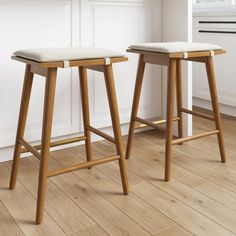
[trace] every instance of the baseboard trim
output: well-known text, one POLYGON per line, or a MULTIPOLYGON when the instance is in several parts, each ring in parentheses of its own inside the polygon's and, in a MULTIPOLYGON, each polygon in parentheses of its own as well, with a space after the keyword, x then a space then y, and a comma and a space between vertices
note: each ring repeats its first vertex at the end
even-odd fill
MULTIPOLYGON (((13 146, 9 146, 11 147, 0 148, 0 162, 3 162, 12 160, 14 147, 13 146)), ((51 147, 51 151, 61 150, 64 149, 77 146, 82 145, 85 143, 83 142, 76 142, 78 143, 74 143, 56 147, 52 148, 51 147)), ((121 127, 123 136, 125 136, 128 134, 129 128, 129 124, 123 124, 121 127)), ((96 142, 104 140, 103 138, 94 134, 92 134, 92 142, 96 142)), ((110 127, 106 128, 104 128, 100 130, 112 136, 113 134, 112 128, 110 127)), ((75 137, 75 135, 68 135, 66 136, 64 136, 56 139, 72 138, 75 137)), ((149 128, 139 129, 134 132, 141 132, 152 129, 148 127, 149 128)), ((30 156, 32 156, 32 154, 30 153, 26 153, 21 155, 22 158, 30 156)), ((34 145, 39 144, 35 142, 31 144, 34 145)), ((83 134, 76 134, 76 136, 82 136, 81 135, 83 134)))
MULTIPOLYGON (((204 112, 210 111, 212 110, 212 106, 210 101, 198 98, 193 98, 193 107, 196 109, 201 109, 206 111, 204 112)), ((220 104, 220 106, 221 114, 226 117, 233 119, 236 119, 236 107, 229 106, 224 104, 220 104)))

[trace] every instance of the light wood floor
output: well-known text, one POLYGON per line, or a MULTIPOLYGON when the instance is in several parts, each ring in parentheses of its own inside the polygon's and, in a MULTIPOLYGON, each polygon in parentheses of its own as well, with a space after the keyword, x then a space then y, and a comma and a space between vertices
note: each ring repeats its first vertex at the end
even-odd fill
MULTIPOLYGON (((132 158, 127 163, 129 172, 130 196, 123 196, 117 162, 95 167, 90 170, 82 170, 51 178, 48 182, 44 223, 39 226, 34 225, 36 201, 38 166, 38 160, 33 157, 21 160, 21 168, 16 188, 13 192, 7 189, 10 174, 11 162, 0 164, 0 235, 26 235, 30 236, 41 235, 68 235, 73 236, 80 235, 84 236, 91 235, 131 235, 180 236, 197 235, 218 236, 235 235, 236 231, 236 121, 224 117, 223 121, 228 160, 226 164, 221 164, 215 136, 190 142, 183 145, 174 147, 172 173, 172 180, 168 183, 163 182, 164 158, 164 135, 159 131, 150 131, 136 135, 132 158)), ((51 155, 50 168, 55 168, 76 163, 84 157, 84 146, 54 152, 51 155)), ((94 157, 112 154, 114 150, 113 146, 104 141, 94 144, 94 157)), ((195 133, 211 128, 211 123, 197 118, 194 122, 194 129, 195 133)))

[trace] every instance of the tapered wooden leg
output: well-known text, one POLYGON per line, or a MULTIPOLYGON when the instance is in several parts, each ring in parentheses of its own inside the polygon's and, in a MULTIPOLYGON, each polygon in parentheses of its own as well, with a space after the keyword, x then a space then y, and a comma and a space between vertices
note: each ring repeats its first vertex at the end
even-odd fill
MULTIPOLYGON (((183 114, 180 109, 183 108, 183 102, 182 83, 182 64, 181 60, 177 60, 177 69, 176 84, 176 88, 177 106, 177 116, 179 117, 178 124, 178 136, 179 138, 183 138, 183 114)), ((182 144, 181 142, 180 144, 182 144)))
POLYGON ((176 59, 170 59, 169 62, 168 73, 167 92, 167 110, 166 121, 167 119, 166 128, 166 139, 165 158, 165 181, 169 181, 170 177, 171 162, 172 148, 172 139, 173 123, 174 103, 175 88, 176 74, 176 68, 177 62, 176 64, 176 59))
POLYGON ((83 117, 84 131, 86 138, 85 143, 86 151, 87 161, 91 161, 92 159, 91 137, 91 134, 88 128, 90 125, 89 103, 88 92, 87 72, 87 69, 84 67, 79 67, 80 83, 80 91, 81 95, 82 107, 83 117))
POLYGON ((44 204, 45 200, 46 186, 48 170, 48 164, 50 144, 52 124, 54 104, 55 92, 56 84, 57 68, 53 68, 48 70, 48 76, 46 79, 45 89, 44 108, 43 120, 42 137, 42 144, 40 164, 39 174, 38 193, 37 202, 36 223, 38 224, 42 223, 43 218, 44 204))
POLYGON ((119 162, 120 172, 122 181, 123 189, 124 194, 127 195, 129 191, 127 172, 124 157, 124 153, 122 140, 121 129, 120 124, 118 107, 115 88, 115 84, 114 82, 112 65, 106 65, 104 69, 105 81, 109 104, 111 116, 113 128, 117 153, 120 157, 119 162))
POLYGON ((19 167, 21 148, 21 146, 18 139, 23 138, 24 134, 27 117, 28 110, 30 99, 31 91, 33 80, 33 73, 31 73, 31 67, 30 65, 26 65, 25 73, 24 82, 22 93, 21 103, 20 108, 18 123, 16 138, 15 145, 13 161, 11 175, 9 187, 10 189, 14 189, 15 187, 17 175, 19 167))
POLYGON ((219 130, 218 136, 218 140, 221 157, 221 160, 223 163, 226 162, 225 146, 224 144, 223 133, 220 115, 219 103, 218 100, 216 83, 215 78, 214 69, 212 57, 207 57, 206 60, 206 67, 208 79, 209 86, 212 104, 214 114, 216 129, 219 130))
POLYGON ((126 152, 126 159, 128 159, 130 158, 133 141, 135 126, 135 118, 137 115, 140 98, 142 85, 143 81, 144 74, 145 68, 145 64, 143 60, 143 55, 140 55, 139 60, 137 72, 135 88, 134 93, 132 109, 130 123, 128 138, 126 152))

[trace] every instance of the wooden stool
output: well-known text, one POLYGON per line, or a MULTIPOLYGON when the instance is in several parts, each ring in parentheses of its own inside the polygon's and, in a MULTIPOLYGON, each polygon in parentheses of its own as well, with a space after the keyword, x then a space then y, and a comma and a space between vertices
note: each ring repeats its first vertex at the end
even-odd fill
POLYGON ((36 223, 41 223, 43 219, 46 185, 47 177, 55 176, 61 174, 85 168, 89 168, 96 165, 112 161, 118 160, 123 187, 124 194, 128 194, 128 184, 125 164, 120 124, 113 73, 112 64, 119 62, 127 61, 123 54, 111 50, 82 48, 62 48, 58 49, 41 49, 17 51, 11 58, 26 64, 24 83, 22 94, 19 118, 17 132, 11 176, 10 185, 10 189, 14 189, 16 181, 20 158, 20 154, 24 152, 30 152, 40 160, 38 192, 37 204, 36 223), (57 74, 57 68, 78 67, 79 70, 84 129, 84 136, 55 142, 50 142, 52 125, 55 91, 57 74), (111 116, 114 134, 114 138, 90 126, 88 91, 87 78, 87 68, 93 70, 103 72, 105 77, 105 81, 111 116), (24 133, 30 97, 34 74, 37 74, 46 77, 43 121, 41 145, 31 146, 24 138, 24 133), (68 167, 50 171, 48 170, 49 148, 80 141, 85 141, 86 149, 87 162, 82 163, 68 167), (116 155, 96 160, 92 160, 91 145, 91 140, 90 133, 92 132, 101 136, 115 144, 117 153, 116 155))
POLYGON ((215 45, 195 43, 174 42, 172 43, 149 43, 130 46, 128 52, 139 54, 139 61, 135 88, 128 140, 127 146, 126 159, 130 157, 135 127, 135 122, 142 123, 141 127, 149 126, 155 128, 160 124, 166 123, 165 175, 165 181, 169 181, 170 176, 172 145, 181 144, 188 141, 216 134, 217 133, 222 163, 226 162, 225 152, 220 115, 215 79, 212 56, 225 53, 226 52, 220 47, 215 45), (139 102, 145 67, 146 63, 168 66, 167 97, 167 111, 166 120, 154 122, 151 122, 137 117, 139 102), (193 111, 183 108, 182 97, 182 74, 181 61, 183 60, 204 63, 206 68, 214 116, 212 116, 193 111), (216 130, 211 131, 188 137, 183 137, 183 113, 185 113, 201 117, 215 122, 216 130), (178 133, 179 139, 173 140, 172 135, 173 121, 178 121, 178 133), (177 117, 174 117, 174 103, 175 87, 176 85, 177 105, 177 117))

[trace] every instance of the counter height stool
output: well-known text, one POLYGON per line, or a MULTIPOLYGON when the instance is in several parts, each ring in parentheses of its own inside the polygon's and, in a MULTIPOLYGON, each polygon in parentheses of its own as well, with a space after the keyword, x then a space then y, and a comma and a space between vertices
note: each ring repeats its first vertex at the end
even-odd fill
POLYGON ((12 59, 22 62, 26 64, 25 74, 18 125, 10 183, 10 189, 14 189, 16 181, 20 155, 21 153, 29 151, 40 160, 38 191, 36 219, 36 223, 41 223, 43 219, 44 204, 45 200, 46 184, 47 177, 54 176, 84 168, 89 168, 96 165, 112 161, 118 160, 123 187, 124 194, 128 194, 128 184, 123 149, 119 117, 113 73, 112 64, 120 62, 127 61, 127 59, 122 53, 110 50, 90 48, 59 48, 55 49, 42 49, 24 50, 15 52, 12 59), (55 91, 57 72, 58 68, 67 68, 69 67, 78 67, 80 78, 80 82, 84 129, 84 136, 70 139, 53 142, 50 141, 51 137, 52 120, 53 114, 55 91), (88 96, 87 73, 87 69, 103 72, 105 77, 105 81, 114 134, 114 138, 90 126, 89 105, 88 96), (30 97, 34 74, 37 74, 46 77, 45 89, 44 108, 41 145, 31 146, 24 138, 24 133, 30 97), (79 164, 57 170, 48 170, 49 149, 52 147, 85 140, 87 161, 79 164), (107 139, 115 144, 117 153, 114 156, 106 157, 96 160, 92 160, 90 131, 107 139))
POLYGON ((139 54, 139 61, 135 88, 128 140, 127 147, 126 158, 130 158, 135 126, 135 122, 143 123, 140 127, 150 126, 156 129, 159 124, 166 123, 166 137, 165 160, 165 181, 169 181, 170 177, 171 156, 172 150, 172 145, 181 144, 188 141, 212 135, 217 134, 222 163, 226 161, 221 122, 218 102, 215 78, 212 57, 216 55, 225 53, 223 49, 216 45, 198 43, 176 42, 170 42, 168 43, 149 43, 130 46, 128 52, 139 54), (144 72, 146 63, 168 66, 167 91, 167 113, 166 120, 154 122, 147 121, 141 118, 137 117, 138 108, 144 72), (206 67, 211 98, 214 116, 212 116, 183 108, 182 97, 182 74, 181 61, 183 60, 204 63, 206 67), (183 137, 183 119, 182 117, 183 113, 186 113, 204 118, 215 122, 216 129, 208 132, 188 137, 183 137), (173 121, 178 121, 178 139, 173 140, 172 133, 173 121), (175 87, 176 85, 177 105, 177 117, 174 117, 174 105, 175 87))

